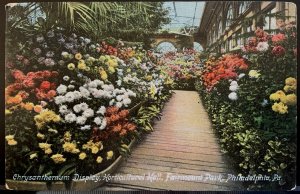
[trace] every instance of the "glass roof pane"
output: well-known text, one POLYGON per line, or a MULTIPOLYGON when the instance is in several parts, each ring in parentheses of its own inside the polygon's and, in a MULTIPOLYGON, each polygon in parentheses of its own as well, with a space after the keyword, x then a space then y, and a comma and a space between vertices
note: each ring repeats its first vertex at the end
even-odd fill
POLYGON ((169 9, 169 16, 171 20, 170 24, 165 25, 162 30, 166 30, 170 32, 175 32, 179 33, 182 28, 187 27, 193 27, 193 26, 197 27, 199 26, 202 15, 202 10, 203 12, 205 2, 195 2, 197 1, 189 2, 185 2, 171 1, 169 2, 165 2, 164 5, 165 8, 169 9))

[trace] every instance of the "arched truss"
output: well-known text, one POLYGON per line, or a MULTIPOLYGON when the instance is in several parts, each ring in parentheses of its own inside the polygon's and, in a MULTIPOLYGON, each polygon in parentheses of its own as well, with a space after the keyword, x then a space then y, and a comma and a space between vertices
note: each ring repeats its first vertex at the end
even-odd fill
POLYGON ((193 45, 194 50, 199 51, 197 52, 202 51, 203 51, 203 48, 201 44, 197 42, 194 42, 193 45))
POLYGON ((175 45, 174 44, 174 43, 167 41, 161 41, 163 42, 159 42, 156 46, 155 50, 158 52, 162 52, 163 53, 168 52, 175 51, 177 50, 175 45))

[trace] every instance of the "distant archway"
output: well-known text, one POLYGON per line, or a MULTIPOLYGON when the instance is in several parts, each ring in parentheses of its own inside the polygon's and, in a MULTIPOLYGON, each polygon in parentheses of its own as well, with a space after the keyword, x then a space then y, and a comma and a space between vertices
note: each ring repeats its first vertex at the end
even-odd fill
POLYGON ((173 43, 165 41, 162 41, 164 42, 160 42, 156 47, 155 50, 158 52, 164 53, 167 52, 173 52, 177 50, 173 43))
POLYGON ((203 51, 203 48, 200 43, 196 42, 194 42, 193 45, 194 50, 199 51, 197 52, 203 51))

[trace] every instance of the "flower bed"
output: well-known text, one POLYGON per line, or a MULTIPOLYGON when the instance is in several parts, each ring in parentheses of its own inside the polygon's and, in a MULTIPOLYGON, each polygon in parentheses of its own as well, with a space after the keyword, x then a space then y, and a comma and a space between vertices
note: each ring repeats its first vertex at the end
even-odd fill
POLYGON ((175 52, 166 53, 160 58, 158 64, 160 64, 160 69, 164 72, 171 77, 174 82, 174 85, 175 89, 184 90, 195 90, 194 84, 196 79, 200 77, 201 73, 201 69, 199 65, 200 62, 199 53, 191 49, 187 50, 183 51, 185 52, 179 52, 173 53, 175 52))
POLYGON ((89 39, 72 34, 68 36, 57 30, 51 30, 43 34, 33 35, 31 40, 20 43, 20 48, 10 50, 6 66, 5 112, 6 118, 6 179, 12 179, 15 174, 26 176, 72 176, 76 173, 82 175, 88 175, 103 171, 117 160, 122 155, 126 157, 129 153, 128 144, 141 133, 150 129, 152 117, 157 116, 161 110, 161 108, 171 94, 170 90, 172 87, 169 76, 162 73, 148 57, 146 53, 132 49, 112 47, 103 42, 100 44, 94 43, 89 39), (152 111, 151 117, 141 119, 139 115, 146 109, 152 111))
POLYGON ((201 80, 198 80, 197 89, 203 99, 204 104, 211 118, 213 125, 219 136, 221 145, 224 151, 232 157, 239 172, 244 175, 260 175, 259 174, 272 176, 276 174, 282 178, 272 182, 258 182, 255 184, 247 184, 250 189, 258 188, 265 189, 291 189, 295 183, 296 151, 296 118, 297 114, 296 99, 296 69, 297 65, 296 58, 296 29, 292 27, 273 35, 269 35, 263 31, 259 29, 255 32, 256 36, 250 39, 248 44, 244 46, 242 54, 227 54, 215 60, 209 59, 206 61, 203 75, 201 80))

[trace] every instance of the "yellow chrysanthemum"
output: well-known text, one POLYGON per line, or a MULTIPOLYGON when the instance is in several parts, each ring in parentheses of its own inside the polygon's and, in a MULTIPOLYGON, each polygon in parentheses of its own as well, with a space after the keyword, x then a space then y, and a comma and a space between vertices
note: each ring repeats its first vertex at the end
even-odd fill
POLYGON ((68 130, 66 133, 65 131, 64 137, 64 141, 68 142, 71 141, 72 134, 71 136, 71 134, 68 130))
POLYGON ((297 104, 297 96, 294 94, 288 94, 286 97, 286 103, 284 104, 288 105, 293 106, 297 104))
POLYGON ((78 64, 77 68, 81 70, 85 70, 87 66, 86 65, 85 63, 78 63, 78 64))
POLYGON ((103 160, 104 159, 100 156, 98 156, 96 160, 97 163, 101 163, 103 160))
POLYGON ((108 151, 107 154, 107 158, 106 156, 107 160, 113 159, 112 158, 114 154, 113 151, 108 151))
POLYGON ((117 67, 118 65, 117 61, 115 60, 109 59, 111 60, 108 60, 106 64, 110 67, 117 67))
POLYGON ((288 107, 281 102, 277 103, 274 103, 273 107, 272 105, 272 109, 274 112, 278 112, 280 114, 284 114, 288 112, 288 107))
POLYGON ((80 60, 82 59, 82 55, 80 53, 76 53, 75 55, 75 59, 80 60))
POLYGON ((75 69, 75 65, 73 63, 69 63, 67 67, 68 67, 69 70, 74 70, 75 69))
POLYGON ((101 70, 100 71, 100 75, 102 80, 107 80, 108 76, 106 72, 107 71, 101 70))
POLYGON ((36 123, 36 125, 39 129, 43 127, 46 123, 51 122, 59 122, 61 119, 59 115, 55 114, 55 112, 50 110, 44 109, 46 110, 41 111, 40 114, 35 116, 34 119, 36 123))
POLYGON ((285 84, 289 86, 292 86, 296 85, 296 81, 297 82, 295 78, 291 77, 290 77, 285 80, 285 84))
POLYGON ((151 81, 152 80, 152 76, 150 75, 149 75, 144 78, 148 81, 151 81))
POLYGON ((82 152, 79 154, 79 159, 82 160, 83 160, 87 157, 86 153, 82 152))
POLYGON ((105 62, 106 58, 106 57, 102 55, 101 57, 100 55, 99 61, 103 63, 105 62))
POLYGON ((75 154, 80 152, 79 149, 76 148, 76 144, 68 142, 66 142, 63 144, 63 148, 65 152, 74 153, 75 154))
POLYGON ((51 148, 51 144, 45 143, 39 143, 39 147, 44 150, 47 149, 51 148))
POLYGON ((32 159, 37 158, 38 157, 37 153, 34 153, 29 156, 31 160, 32 159))
POLYGON ((296 91, 296 85, 291 86, 287 85, 285 86, 284 87, 284 91, 287 92, 292 92, 296 91))
POLYGON ((99 152, 99 148, 97 146, 93 146, 91 149, 93 154, 97 154, 99 152))
POLYGON ((258 78, 261 74, 256 70, 250 70, 248 75, 253 78, 258 78))
POLYGON ((8 135, 6 136, 5 137, 5 138, 7 141, 12 140, 14 139, 14 135, 8 135))
POLYGON ((56 155, 52 155, 51 158, 56 164, 65 162, 66 160, 67 159, 63 158, 63 155, 59 154, 54 154, 56 155))
POLYGON ((109 66, 108 69, 109 73, 111 74, 115 73, 115 68, 111 66, 109 66))
POLYGON ((10 140, 8 141, 8 145, 14 146, 12 145, 17 145, 17 141, 15 140, 10 140))
POLYGON ((50 148, 49 148, 45 150, 45 154, 49 154, 48 155, 52 153, 52 149, 50 148))
POLYGON ((37 136, 39 139, 45 139, 45 135, 40 133, 38 133, 37 136))
POLYGON ((5 115, 8 116, 6 115, 11 115, 12 113, 13 112, 7 109, 5 109, 5 115))

